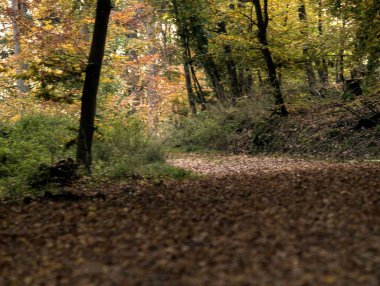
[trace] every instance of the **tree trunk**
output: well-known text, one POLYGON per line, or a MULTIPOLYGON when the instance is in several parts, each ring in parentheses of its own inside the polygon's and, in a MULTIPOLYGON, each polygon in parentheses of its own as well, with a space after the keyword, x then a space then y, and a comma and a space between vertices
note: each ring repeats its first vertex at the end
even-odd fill
MULTIPOLYGON (((319 57, 321 58, 316 60, 316 64, 318 68, 318 73, 320 81, 323 84, 327 84, 329 80, 328 67, 327 62, 324 56, 319 57)), ((318 31, 320 36, 322 37, 324 33, 323 30, 323 21, 322 17, 323 9, 323 5, 322 0, 318 0, 318 31)))
POLYGON ((193 65, 191 64, 191 60, 189 65, 192 77, 194 84, 195 89, 198 97, 198 100, 201 105, 201 110, 206 110, 206 101, 202 87, 197 77, 196 72, 193 65))
MULTIPOLYGON (((11 0, 12 16, 13 37, 13 41, 14 55, 18 56, 19 55, 21 54, 20 31, 19 19, 26 16, 26 4, 18 0, 11 0)), ((17 80, 17 88, 21 93, 25 93, 29 92, 29 88, 25 83, 23 79, 19 78, 17 80)), ((24 63, 20 63, 16 69, 16 73, 19 77, 22 72, 28 67, 24 63)))
POLYGON ((242 95, 248 96, 252 94, 253 88, 253 79, 252 72, 249 68, 244 70, 239 70, 239 74, 238 72, 239 78, 239 84, 241 88, 242 95))
MULTIPOLYGON (((316 78, 312 62, 310 58, 308 43, 306 43, 303 49, 303 54, 305 61, 305 69, 307 81, 310 93, 313 95, 320 95, 319 91, 318 91, 316 86, 317 82, 316 83, 316 78)), ((305 1, 301 0, 299 6, 298 11, 299 19, 306 29, 307 29, 307 15, 305 1)), ((309 33, 303 29, 302 29, 301 33, 307 41, 308 35, 309 33)))
POLYGON ((220 74, 218 68, 213 59, 210 55, 208 51, 208 40, 205 34, 203 25, 201 24, 196 20, 191 21, 191 31, 195 41, 197 50, 199 54, 198 58, 202 65, 208 77, 211 82, 213 89, 217 98, 220 102, 225 102, 226 98, 224 92, 224 88, 221 82, 220 74))
POLYGON ((203 51, 206 47, 205 45, 201 43, 202 41, 201 39, 198 43, 198 49, 200 49, 201 54, 202 58, 201 60, 206 74, 211 82, 214 91, 217 98, 220 102, 225 102, 226 98, 224 93, 224 89, 221 83, 221 80, 219 72, 217 67, 215 63, 208 53, 208 51, 203 51))
POLYGON ((267 28, 269 19, 268 14, 268 0, 264 0, 264 16, 262 9, 261 4, 259 0, 254 0, 254 4, 256 13, 258 30, 258 41, 262 44, 263 48, 261 49, 267 68, 269 80, 273 90, 273 93, 277 110, 276 111, 279 115, 283 116, 287 116, 288 114, 283 97, 277 75, 276 70, 276 66, 273 61, 271 53, 268 47, 267 32, 267 28))
POLYGON ((341 48, 339 49, 339 53, 337 63, 337 83, 344 83, 345 79, 344 72, 344 54, 345 48, 344 50, 345 42, 345 30, 346 24, 345 19, 343 19, 342 26, 340 30, 340 44, 341 48))
POLYGON ((86 70, 86 74, 82 97, 82 101, 80 123, 78 138, 77 153, 77 163, 84 166, 90 173, 92 162, 92 146, 94 130, 94 123, 96 111, 96 103, 102 64, 104 55, 107 33, 110 13, 112 8, 110 0, 98 0, 97 3, 95 25, 89 58, 86 70))
MULTIPOLYGON (((159 122, 158 109, 159 96, 156 86, 157 82, 156 78, 158 73, 158 67, 155 60, 148 65, 147 74, 147 83, 145 88, 147 101, 148 105, 148 126, 150 133, 155 133, 157 127, 159 122)), ((154 38, 154 24, 153 19, 150 19, 146 26, 147 34, 150 39, 154 38)), ((152 57, 159 51, 153 43, 148 50, 147 54, 152 57)))
POLYGON ((188 40, 186 28, 185 24, 181 21, 179 13, 179 9, 177 1, 173 1, 174 14, 175 14, 177 30, 180 41, 182 48, 182 53, 183 65, 185 77, 186 87, 189 105, 191 110, 192 114, 196 114, 197 112, 195 97, 194 91, 192 85, 192 80, 190 66, 190 61, 188 40))
MULTIPOLYGON (((242 96, 242 89, 238 78, 236 64, 232 56, 232 51, 230 45, 224 45, 224 52, 226 59, 227 71, 229 79, 233 102, 238 98, 242 96)), ((219 30, 217 31, 221 34, 227 34, 226 24, 223 21, 218 23, 219 30)))
POLYGON ((270 50, 268 48, 264 48, 262 51, 267 67, 269 80, 273 89, 276 107, 277 105, 279 108, 278 113, 283 116, 287 116, 288 115, 288 111, 286 109, 281 91, 280 85, 276 72, 276 67, 273 61, 270 50))
POLYGON ((189 63, 188 64, 187 60, 184 60, 184 65, 183 63, 184 69, 185 77, 187 93, 188 95, 188 99, 190 107, 192 114, 196 114, 197 112, 197 110, 195 100, 195 96, 192 85, 191 75, 189 63))

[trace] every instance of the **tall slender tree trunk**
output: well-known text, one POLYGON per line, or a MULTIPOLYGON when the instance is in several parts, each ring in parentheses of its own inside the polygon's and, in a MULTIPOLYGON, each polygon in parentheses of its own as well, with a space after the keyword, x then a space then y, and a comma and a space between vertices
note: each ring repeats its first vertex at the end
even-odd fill
POLYGON ((252 94, 253 88, 253 79, 252 72, 250 68, 246 68, 248 69, 241 69, 238 74, 239 76, 239 84, 241 88, 242 95, 246 95, 247 96, 251 94, 252 94))
POLYGON ((191 73, 189 63, 186 61, 188 60, 184 60, 184 64, 183 62, 185 77, 186 87, 188 98, 189 103, 192 114, 196 114, 197 112, 197 110, 195 100, 195 96, 194 91, 192 86, 191 73))
MULTIPOLYGON (((306 44, 303 48, 303 56, 305 60, 305 69, 307 81, 309 88, 310 93, 313 95, 320 95, 319 91, 317 89, 316 84, 317 86, 316 78, 313 66, 313 62, 310 58, 309 46, 307 42, 306 44)), ((298 11, 299 19, 304 26, 301 32, 305 39, 307 40, 309 34, 307 30, 307 14, 305 2, 304 0, 301 0, 299 4, 298 11)))
POLYGON ((174 12, 176 20, 176 25, 178 30, 178 34, 182 48, 182 56, 186 87, 189 105, 191 110, 192 114, 196 114, 197 112, 195 97, 195 95, 192 84, 192 79, 190 67, 190 63, 189 48, 187 33, 187 28, 181 20, 177 0, 175 0, 171 3, 173 3, 174 12))
MULTIPOLYGON (((323 84, 327 84, 329 80, 328 66, 325 58, 323 54, 319 59, 316 60, 316 64, 318 69, 318 73, 320 81, 323 84)), ((324 33, 323 22, 323 4, 322 0, 318 0, 318 32, 320 37, 322 37, 324 33)))
POLYGON ((268 0, 264 0, 264 12, 262 9, 261 4, 259 0, 252 0, 255 7, 257 21, 258 31, 258 39, 262 46, 261 52, 262 52, 267 68, 269 80, 272 88, 275 101, 276 108, 279 115, 283 116, 287 116, 288 114, 283 97, 281 90, 280 84, 277 75, 276 66, 273 61, 272 55, 270 49, 269 51, 267 36, 267 29, 269 20, 268 11, 268 0))
MULTIPOLYGON (((224 45, 224 52, 226 59, 227 72, 228 74, 232 96, 233 102, 238 98, 242 96, 242 90, 238 77, 236 64, 232 56, 232 50, 230 46, 231 45, 224 45)), ((218 23, 218 28, 219 26, 218 32, 221 34, 227 34, 227 32, 226 25, 224 21, 218 23)))
MULTIPOLYGON (((14 55, 17 56, 21 54, 21 46, 20 37, 21 33, 20 29, 19 20, 26 15, 26 5, 24 2, 17 0, 11 0, 12 16, 13 39, 13 45, 14 55)), ((27 86, 22 78, 17 78, 17 88, 21 93, 25 93, 29 92, 29 87, 27 86)), ((23 63, 19 63, 16 69, 17 76, 20 76, 27 67, 27 65, 23 63)))
POLYGON ((218 100, 223 103, 227 100, 225 95, 224 88, 221 82, 221 78, 219 70, 215 62, 209 53, 208 48, 208 39, 205 33, 203 24, 197 19, 195 18, 190 21, 190 31, 194 38, 198 55, 199 60, 203 66, 203 67, 208 78, 211 82, 213 89, 218 100))
MULTIPOLYGON (((151 62, 148 66, 147 72, 147 76, 146 95, 148 106, 148 126, 151 133, 155 132, 159 122, 158 114, 158 110, 159 94, 157 93, 156 82, 157 82, 156 77, 158 73, 158 67, 155 62, 151 62)), ((146 28, 148 37, 153 39, 154 31, 154 22, 151 18, 146 28)), ((154 44, 149 49, 147 54, 150 56, 154 56, 158 50, 154 44)))
POLYGON ((345 49, 344 49, 346 38, 346 34, 345 36, 346 30, 346 22, 344 18, 342 21, 342 26, 340 30, 340 46, 337 63, 337 68, 336 66, 337 72, 337 78, 336 82, 339 83, 344 83, 345 79, 344 70, 345 65, 344 64, 344 55, 345 49))
POLYGON ((194 66, 190 63, 192 62, 191 60, 189 65, 192 77, 193 83, 194 81, 194 86, 198 97, 198 101, 200 102, 202 111, 203 110, 206 110, 206 101, 204 93, 201 85, 196 74, 196 72, 194 66))
POLYGON ((82 96, 82 101, 80 123, 77 148, 77 163, 84 166, 90 173, 92 162, 92 146, 94 130, 94 125, 96 110, 97 94, 98 90, 102 64, 104 55, 107 33, 110 13, 112 8, 110 0, 98 0, 97 3, 95 25, 89 58, 86 70, 86 74, 82 96))

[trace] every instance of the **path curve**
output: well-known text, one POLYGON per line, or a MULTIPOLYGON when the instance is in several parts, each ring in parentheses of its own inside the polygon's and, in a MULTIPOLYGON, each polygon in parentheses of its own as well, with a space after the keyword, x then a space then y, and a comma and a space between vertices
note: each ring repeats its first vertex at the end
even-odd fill
POLYGON ((338 285, 351 286, 379 286, 380 280, 380 164, 363 163, 336 164, 266 157, 230 156, 207 156, 191 155, 184 158, 171 158, 169 162, 207 175, 199 178, 180 181, 139 182, 120 184, 109 182, 95 188, 86 185, 70 190, 84 196, 77 200, 43 198, 22 203, 0 205, 0 285, 114 286, 118 285, 175 286, 310 286, 338 285))

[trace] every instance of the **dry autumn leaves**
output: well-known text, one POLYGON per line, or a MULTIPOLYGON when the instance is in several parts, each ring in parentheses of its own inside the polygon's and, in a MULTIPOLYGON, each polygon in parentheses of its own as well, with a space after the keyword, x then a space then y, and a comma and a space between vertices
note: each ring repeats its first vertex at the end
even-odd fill
POLYGON ((380 165, 376 163, 324 163, 280 158, 237 156, 193 156, 169 159, 172 164, 204 174, 201 178, 182 181, 165 181, 152 183, 106 184, 98 188, 71 190, 76 196, 48 196, 21 204, 4 204, 0 206, 0 285, 227 285, 345 285, 379 286, 380 279, 380 165))

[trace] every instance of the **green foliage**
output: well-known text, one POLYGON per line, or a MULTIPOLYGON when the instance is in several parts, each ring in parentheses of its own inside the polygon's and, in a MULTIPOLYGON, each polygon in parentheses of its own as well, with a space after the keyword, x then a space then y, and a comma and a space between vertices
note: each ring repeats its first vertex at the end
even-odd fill
POLYGON ((65 148, 65 144, 73 138, 75 134, 72 127, 75 122, 68 117, 34 114, 23 117, 15 123, 9 123, 1 127, 0 144, 0 194, 3 192, 13 195, 30 189, 30 184, 37 175, 40 164, 50 164, 61 158, 73 156, 73 149, 65 148))
POLYGON ((267 152, 271 152, 275 147, 278 140, 276 133, 278 127, 280 122, 281 118, 277 117, 265 118, 260 121, 254 123, 253 128, 252 143, 250 147, 250 153, 267 152))
POLYGON ((245 99, 238 103, 236 107, 223 108, 219 107, 215 107, 194 116, 184 118, 173 130, 167 143, 172 147, 179 148, 185 151, 195 151, 216 150, 228 152, 232 151, 236 151, 236 145, 241 139, 240 133, 243 133, 269 116, 270 112, 269 106, 271 105, 268 99, 262 97, 258 97, 250 100, 245 99))
MULTIPOLYGON (((76 129, 77 121, 71 118, 53 115, 32 114, 22 117, 19 121, 0 126, 0 197, 5 196, 15 197, 29 193, 35 193, 39 191, 34 188, 38 182, 44 181, 51 182, 46 173, 58 160, 75 157, 75 144, 70 144, 76 137, 76 129)), ((98 124, 94 149, 94 176, 107 176, 115 178, 132 177, 160 177, 183 178, 189 176, 189 172, 170 166, 166 164, 163 151, 160 144, 147 135, 144 124, 136 118, 131 117, 98 124)))
POLYGON ((94 172, 98 175, 105 175, 113 177, 118 177, 129 176, 144 173, 144 166, 159 163, 164 163, 164 155, 159 144, 153 139, 146 135, 145 126, 141 121, 133 117, 115 120, 104 126, 99 126, 99 136, 95 139, 93 152, 94 160, 94 172))
POLYGON ((233 126, 230 125, 222 126, 221 122, 224 114, 221 116, 215 112, 205 112, 198 115, 184 119, 181 123, 178 129, 176 129, 173 135, 171 145, 178 147, 187 151, 194 151, 206 149, 211 149, 224 150, 228 144, 228 135, 232 133, 233 126))

